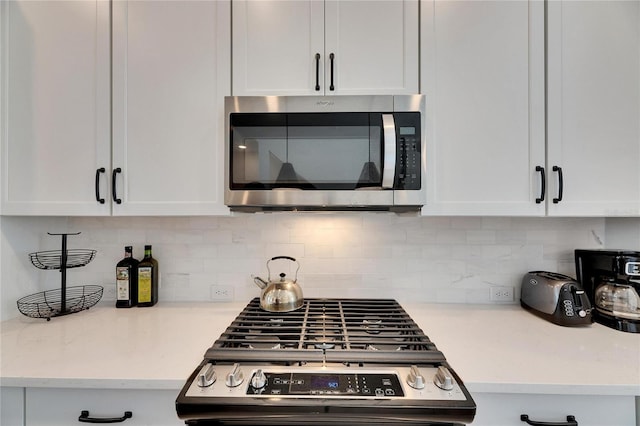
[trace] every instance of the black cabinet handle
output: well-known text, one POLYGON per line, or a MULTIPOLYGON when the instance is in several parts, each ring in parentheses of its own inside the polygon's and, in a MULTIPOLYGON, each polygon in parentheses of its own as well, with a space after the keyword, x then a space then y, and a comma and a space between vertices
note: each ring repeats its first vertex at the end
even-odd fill
POLYGON ((121 204, 122 200, 119 198, 117 196, 116 182, 116 178, 117 174, 122 172, 122 168, 115 168, 112 173, 112 195, 113 201, 117 204, 121 204))
POLYGON ((541 188, 540 197, 536 198, 536 202, 537 204, 541 203, 545 200, 546 186, 546 182, 545 171, 544 167, 538 166, 537 165, 536 170, 536 171, 541 173, 541 188))
POLYGON ((559 185, 558 192, 558 196, 557 198, 553 198, 553 203, 558 204, 561 200, 562 202, 563 194, 563 175, 562 168, 557 166, 553 166, 553 171, 558 173, 558 181, 559 185))
POLYGON ((321 55, 318 53, 317 52, 315 56, 316 64, 316 81, 315 90, 318 91, 320 90, 319 79, 319 67, 320 59, 321 55))
POLYGON ((132 411, 125 411, 123 417, 107 418, 99 418, 89 417, 89 411, 84 409, 78 419, 79 422, 98 424, 115 423, 120 423, 132 417, 132 411))
POLYGON ((329 57, 330 57, 330 91, 334 91, 335 90, 334 83, 334 60, 335 56, 334 53, 331 53, 329 57))
POLYGON ((567 422, 540 422, 529 420, 529 416, 525 414, 521 414, 521 421, 533 426, 578 426, 578 422, 576 421, 575 417, 571 415, 567 415, 567 422))
POLYGON ((96 170, 95 181, 95 189, 96 201, 100 203, 100 204, 104 204, 105 203, 105 199, 100 197, 100 189, 99 185, 100 179, 100 174, 106 172, 106 170, 104 167, 96 170))

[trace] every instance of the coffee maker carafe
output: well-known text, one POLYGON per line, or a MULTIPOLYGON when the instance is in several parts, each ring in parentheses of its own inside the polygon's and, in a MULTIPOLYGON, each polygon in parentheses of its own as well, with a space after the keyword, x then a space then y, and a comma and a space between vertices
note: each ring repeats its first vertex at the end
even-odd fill
POLYGON ((593 305, 593 316, 595 321, 606 326, 625 332, 640 333, 640 252, 636 251, 612 250, 575 250, 576 271, 577 281, 581 283, 587 296, 593 305))

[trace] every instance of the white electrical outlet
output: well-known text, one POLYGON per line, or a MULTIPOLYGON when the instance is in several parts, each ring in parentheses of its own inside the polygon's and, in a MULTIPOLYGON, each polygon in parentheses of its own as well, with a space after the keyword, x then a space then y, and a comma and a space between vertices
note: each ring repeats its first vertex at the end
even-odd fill
POLYGON ((233 301, 234 295, 234 289, 232 286, 216 285, 212 285, 210 292, 210 297, 212 301, 233 301))
POLYGON ((490 288, 490 300, 496 302, 512 302, 514 299, 514 288, 509 286, 497 286, 490 288))

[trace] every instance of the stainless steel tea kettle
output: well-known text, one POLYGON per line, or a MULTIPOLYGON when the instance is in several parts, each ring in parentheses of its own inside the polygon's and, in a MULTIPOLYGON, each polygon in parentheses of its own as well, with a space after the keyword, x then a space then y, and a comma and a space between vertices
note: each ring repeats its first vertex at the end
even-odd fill
POLYGON ((261 308, 270 312, 286 312, 293 311, 301 307, 303 303, 303 296, 302 291, 297 281, 298 270, 300 269, 300 264, 295 258, 287 256, 276 256, 267 261, 268 277, 267 281, 257 276, 252 276, 256 285, 262 289, 260 304, 261 308), (296 263, 297 267, 294 280, 288 280, 285 273, 279 273, 279 280, 271 280, 271 272, 269 266, 269 262, 280 259, 289 260, 296 263))

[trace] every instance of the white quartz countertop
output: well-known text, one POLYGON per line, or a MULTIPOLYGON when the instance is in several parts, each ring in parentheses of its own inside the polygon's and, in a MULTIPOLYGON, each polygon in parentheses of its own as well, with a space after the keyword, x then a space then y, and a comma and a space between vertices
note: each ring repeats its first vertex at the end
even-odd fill
MULTIPOLYGON (((19 317, 0 323, 0 385, 23 387, 66 387, 83 388, 180 389, 189 375, 202 360, 204 353, 244 307, 246 303, 162 303, 150 308, 117 309, 109 306, 97 306, 86 311, 46 321, 19 317)), ((572 328, 556 326, 537 317, 515 305, 477 305, 403 304, 404 308, 442 352, 471 392, 528 393, 604 395, 640 395, 640 334, 623 333, 597 324, 588 327, 572 328)))

